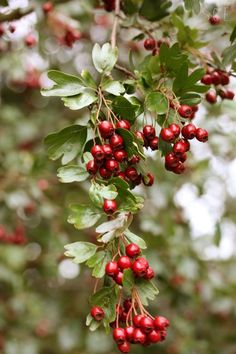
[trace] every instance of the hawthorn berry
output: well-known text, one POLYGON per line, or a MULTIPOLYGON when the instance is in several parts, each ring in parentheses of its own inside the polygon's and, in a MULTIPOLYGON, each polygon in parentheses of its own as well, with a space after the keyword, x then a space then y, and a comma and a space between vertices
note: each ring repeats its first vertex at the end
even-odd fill
POLYGON ((147 337, 148 339, 151 343, 157 343, 161 341, 161 332, 160 332, 156 330, 152 330, 150 333, 149 332, 147 337))
POLYGON ((114 277, 115 278, 113 278, 115 282, 119 285, 122 285, 123 281, 123 272, 119 271, 114 277))
POLYGON ((114 173, 114 172, 118 172, 119 170, 119 163, 115 160, 111 159, 107 159, 109 160, 106 160, 105 165, 106 169, 111 172, 114 173))
POLYGON ((126 341, 123 343, 118 345, 118 348, 121 353, 129 353, 130 351, 130 344, 126 341))
POLYGON ((89 174, 94 175, 97 173, 98 169, 98 167, 95 161, 94 160, 90 160, 86 165, 86 169, 89 174))
POLYGON ((117 177, 119 177, 123 179, 124 180, 126 180, 126 177, 124 172, 123 171, 119 171, 121 172, 118 172, 117 177))
POLYGON ((168 153, 165 157, 165 165, 168 167, 175 167, 177 166, 179 162, 179 158, 174 154, 172 153, 168 153))
POLYGON ((97 321, 101 321, 104 317, 105 314, 104 313, 103 309, 101 307, 95 306, 91 309, 90 313, 93 318, 97 321))
POLYGON ((190 124, 188 124, 183 127, 181 132, 183 137, 186 139, 190 140, 194 138, 196 135, 196 130, 197 130, 195 126, 196 125, 190 124))
POLYGON ((162 331, 160 332, 161 336, 161 341, 164 341, 166 339, 167 333, 166 331, 162 331))
POLYGON ((173 142, 175 138, 173 131, 169 128, 162 128, 160 134, 161 137, 163 141, 169 142, 173 142))
POLYGON ((131 268, 132 264, 132 263, 129 257, 127 256, 123 256, 119 258, 118 263, 118 267, 122 270, 131 268))
POLYGON ((140 330, 142 329, 136 328, 135 328, 133 336, 133 342, 136 344, 144 344, 146 340, 146 334, 145 334, 140 330))
POLYGON ((25 38, 25 42, 26 46, 31 47, 33 47, 37 42, 37 41, 34 35, 30 34, 25 38))
POLYGON ((114 157, 117 161, 121 163, 122 162, 124 162, 127 158, 128 156, 126 151, 124 150, 116 150, 114 153, 114 157))
POLYGON ((116 128, 120 128, 128 130, 130 130, 131 126, 129 122, 130 121, 125 120, 121 120, 116 123, 116 128))
POLYGON ((117 275, 119 271, 118 265, 117 262, 113 261, 109 261, 111 262, 108 262, 105 269, 106 275, 111 276, 109 277, 113 277, 117 275))
POLYGON ((201 82, 206 85, 211 85, 212 83, 212 76, 210 74, 206 74, 202 77, 201 82))
POLYGON ((136 164, 140 161, 140 157, 136 155, 133 155, 131 159, 129 161, 130 164, 136 164))
POLYGON ((158 143, 159 141, 158 137, 154 137, 153 139, 149 140, 149 145, 151 149, 151 150, 156 151, 154 150, 158 150, 158 143))
POLYGON ((148 333, 152 331, 153 329, 154 331, 154 321, 149 317, 146 316, 144 317, 140 320, 140 327, 143 331, 143 332, 147 334, 148 333))
POLYGON ((180 132, 180 126, 178 124, 172 123, 171 125, 170 123, 169 130, 170 128, 176 138, 179 136, 180 132))
POLYGON ((208 139, 208 132, 205 130, 201 128, 198 128, 196 132, 196 136, 197 140, 199 140, 201 142, 206 142, 208 139))
POLYGON ((185 167, 183 163, 179 161, 178 165, 171 170, 176 174, 180 174, 184 173, 185 169, 185 167))
POLYGON ((179 157, 186 152, 186 145, 184 141, 182 140, 180 140, 176 142, 173 146, 173 151, 176 156, 179 157))
POLYGON ((132 299, 126 299, 123 304, 125 310, 128 311, 129 311, 132 305, 132 299))
POLYGON ((216 92, 212 91, 208 91, 210 92, 207 92, 205 96, 207 101, 212 104, 216 103, 217 99, 217 97, 216 92))
POLYGON ((219 25, 221 23, 221 19, 219 15, 212 15, 214 16, 210 16, 209 19, 209 23, 212 25, 219 25))
POLYGON ((150 280, 154 278, 155 274, 154 275, 154 270, 149 266, 146 271, 144 278, 147 280, 150 280))
POLYGON ((156 45, 156 40, 153 38, 149 38, 145 39, 144 43, 144 47, 146 50, 150 50, 150 51, 154 49, 155 49, 156 45))
POLYGON ((125 170, 125 174, 128 179, 132 181, 135 181, 138 177, 139 175, 135 167, 129 167, 125 170))
POLYGON ((193 110, 192 110, 191 106, 185 105, 181 105, 178 110, 179 115, 184 118, 189 118, 192 114, 193 110))
POLYGON ((140 326, 140 322, 141 320, 144 316, 140 314, 139 315, 135 315, 133 318, 133 323, 136 328, 139 328, 140 326))
POLYGON ((214 71, 211 76, 212 80, 212 83, 216 86, 220 84, 221 82, 221 75, 216 71, 214 71))
POLYGON ((222 72, 221 74, 220 72, 220 81, 221 85, 222 85, 224 86, 229 84, 230 80, 228 74, 226 72, 222 72))
POLYGON ((99 130, 99 131, 101 135, 104 139, 109 138, 113 135, 114 131, 114 128, 111 122, 107 121, 103 121, 101 122, 100 122, 98 126, 99 130))
POLYGON ((138 131, 136 131, 135 134, 138 139, 143 143, 144 143, 144 134, 142 132, 138 131))
POLYGON ((117 205, 115 200, 109 200, 105 199, 103 205, 103 209, 106 214, 113 214, 117 209, 117 205))
POLYGON ((187 154, 185 153, 183 154, 179 157, 179 161, 183 163, 184 162, 187 160, 187 154))
POLYGON ((104 144, 103 146, 102 144, 102 148, 104 155, 104 157, 107 159, 111 159, 113 155, 113 152, 111 146, 108 144, 104 144))
POLYGON ((153 174, 149 173, 147 173, 147 175, 142 177, 143 184, 146 186, 152 186, 154 183, 154 178, 153 174))
POLYGON ((112 172, 108 170, 104 167, 100 167, 99 169, 99 173, 100 175, 103 179, 107 179, 111 178, 112 174, 112 172))
POLYGON ((146 139, 150 140, 154 139, 156 135, 155 128, 151 125, 147 125, 143 127, 143 134, 146 139))
POLYGON ((154 321, 154 325, 155 329, 160 330, 158 331, 162 331, 169 327, 169 320, 162 316, 158 316, 156 317, 155 317, 154 321))
POLYGON ((226 98, 230 100, 233 100, 235 95, 233 91, 229 90, 227 90, 226 93, 226 98))
POLYGON ((95 160, 99 161, 103 160, 105 155, 104 156, 104 151, 102 146, 98 145, 94 145, 91 149, 91 153, 93 156, 95 160))
POLYGON ((110 139, 110 145, 112 149, 118 149, 122 148, 123 144, 123 139, 120 135, 116 134, 114 134, 110 139))
POLYGON ((136 244, 132 243, 126 246, 126 255, 131 258, 135 258, 136 257, 140 254, 140 247, 136 244))
POLYGON ((128 341, 132 343, 134 334, 135 327, 131 326, 125 328, 126 338, 128 341))
POLYGON ((117 344, 123 344, 126 340, 126 336, 125 329, 120 327, 121 328, 117 327, 119 328, 115 328, 113 332, 113 338, 117 344))
POLYGON ((147 268, 148 268, 148 263, 146 264, 143 262, 139 260, 142 258, 138 258, 133 264, 132 266, 132 270, 135 274, 136 276, 141 277, 145 276, 147 268))

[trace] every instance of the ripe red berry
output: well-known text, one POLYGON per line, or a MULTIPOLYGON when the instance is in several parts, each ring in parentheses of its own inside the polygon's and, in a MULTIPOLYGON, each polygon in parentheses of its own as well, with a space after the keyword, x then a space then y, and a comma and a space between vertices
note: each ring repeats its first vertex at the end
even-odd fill
POLYGON ((123 281, 123 274, 120 270, 115 276, 114 278, 113 278, 115 282, 119 285, 122 285, 123 281))
POLYGON ((216 92, 212 91, 208 91, 210 92, 207 92, 205 96, 207 101, 212 104, 216 103, 217 99, 217 97, 216 92))
POLYGON ((87 172, 92 175, 95 175, 97 173, 98 167, 95 161, 94 160, 90 160, 86 165, 87 172))
POLYGON ((112 172, 107 170, 105 167, 100 167, 99 170, 100 176, 104 179, 108 179, 112 176, 112 172))
POLYGON ((165 164, 168 168, 172 168, 178 165, 179 161, 179 159, 176 155, 172 153, 168 153, 165 157, 165 164))
POLYGON ((141 261, 140 262, 141 258, 139 258, 133 263, 132 268, 132 269, 136 276, 141 277, 145 276, 147 268, 148 268, 148 262, 145 262, 147 263, 141 261))
POLYGON ((132 300, 130 299, 126 299, 123 304, 124 309, 127 311, 129 311, 132 305, 132 300))
POLYGON ((185 153, 186 154, 182 154, 179 159, 182 163, 186 161, 187 159, 187 154, 185 153))
POLYGON ((133 342, 136 344, 144 344, 146 340, 146 335, 140 330, 142 329, 136 328, 135 327, 133 338, 133 342))
POLYGON ((150 280, 154 278, 155 274, 154 275, 154 270, 150 267, 148 267, 145 274, 144 278, 147 280, 150 280))
POLYGON ((158 316, 154 319, 154 323, 155 329, 156 329, 160 331, 162 331, 169 327, 169 320, 162 316, 158 316))
POLYGON ((220 73, 221 85, 228 85, 230 81, 229 75, 225 72, 221 72, 223 73, 220 73))
POLYGON ((30 34, 25 38, 25 42, 26 46, 31 47, 33 47, 37 42, 37 41, 34 35, 30 34))
POLYGON ((127 152, 124 150, 118 150, 114 152, 114 157, 117 161, 121 163, 125 161, 128 157, 127 152))
POLYGON ((103 146, 102 144, 102 148, 104 155, 104 157, 107 159, 111 159, 113 155, 113 152, 111 146, 108 144, 104 144, 103 146))
POLYGON ((113 261, 109 261, 111 262, 107 263, 105 270, 106 274, 107 275, 111 277, 113 277, 117 275, 119 271, 118 265, 117 262, 113 261))
POLYGON ((133 323, 135 327, 139 328, 140 326, 140 322, 141 320, 144 316, 140 314, 139 315, 135 315, 133 318, 133 323))
POLYGON ((49 1, 47 2, 45 2, 42 6, 42 8, 45 14, 46 14, 52 11, 53 9, 53 4, 49 1))
POLYGON ((131 268, 132 264, 132 263, 129 257, 127 256, 123 256, 119 258, 118 263, 119 268, 122 270, 131 268))
POLYGON ((146 186, 152 186, 154 183, 154 178, 153 174, 149 173, 147 173, 147 175, 142 177, 143 184, 146 186))
POLYGON ((176 138, 179 136, 180 132, 180 126, 178 124, 172 123, 171 125, 170 123, 169 130, 170 128, 176 138))
POLYGON ((171 170, 176 174, 180 174, 184 173, 185 169, 185 167, 183 163, 179 161, 178 165, 171 170))
POLYGON ((103 121, 101 122, 100 122, 98 126, 99 130, 99 131, 101 135, 104 139, 109 138, 111 137, 114 132, 114 128, 111 122, 107 121, 103 121))
POLYGON ((235 95, 233 91, 229 90, 227 90, 226 93, 226 98, 230 100, 233 100, 235 95))
POLYGON ((125 171, 125 174, 128 179, 132 181, 135 181, 138 177, 139 175, 136 169, 137 168, 132 167, 128 167, 125 171))
POLYGON ((146 139, 150 140, 154 139, 156 135, 155 128, 151 125, 147 125, 143 127, 143 134, 146 139))
POLYGON ((121 328, 117 327, 119 328, 115 328, 113 332, 113 338, 117 344, 121 344, 125 342, 126 340, 126 336, 125 329, 121 328))
POLYGON ((192 114, 193 111, 191 107, 187 105, 181 105, 178 110, 179 115, 184 118, 189 118, 192 114))
POLYGON ((107 161, 106 159, 105 165, 106 169, 111 172, 114 173, 114 172, 118 172, 119 170, 119 164, 116 160, 108 159, 107 161))
POLYGON ((149 39, 145 39, 144 44, 144 48, 147 50, 153 50, 156 46, 156 40, 153 38, 147 38, 149 39))
POLYGON ((173 147, 173 151, 176 156, 179 157, 185 153, 186 151, 186 145, 184 141, 182 140, 180 140, 176 142, 173 147))
POLYGON ((162 128, 160 134, 161 137, 163 141, 169 142, 173 142, 175 138, 173 131, 169 128, 162 128))
POLYGON ((4 27, 1 23, 0 26, 0 37, 3 36, 4 32, 5 33, 4 27))
POLYGON ((216 71, 214 71, 211 76, 212 78, 212 83, 216 86, 220 84, 221 82, 221 75, 216 71))
POLYGON ((91 149, 91 153, 93 156, 95 160, 100 161, 104 159, 104 154, 103 147, 99 145, 94 145, 91 149))
POLYGON ((110 139, 110 145, 112 149, 118 149, 122 148, 123 144, 123 139, 120 135, 116 134, 114 134, 110 139))
POLYGON ((153 343, 157 343, 161 341, 161 333, 158 331, 155 330, 151 331, 148 335, 148 337, 147 337, 150 342, 153 343))
POLYGON ((196 132, 196 136, 197 140, 199 140, 201 142, 206 142, 208 139, 208 132, 205 130, 201 128, 198 128, 196 132))
POLYGON ((127 327, 125 328, 126 338, 128 341, 132 343, 133 341, 133 337, 135 328, 132 326, 127 327))
POLYGON ((194 138, 196 135, 196 130, 197 130, 195 126, 196 125, 190 124, 188 124, 183 127, 181 132, 183 137, 186 139, 190 140, 194 138))
POLYGON ((210 74, 206 74, 202 77, 201 82, 206 85, 211 85, 212 83, 212 78, 210 74))
POLYGON ((126 246, 126 255, 131 258, 135 258, 136 257, 140 254, 140 247, 136 244, 132 243, 126 246))
POLYGON ((128 130, 130 130, 131 126, 129 122, 130 121, 125 120, 121 120, 116 123, 116 128, 120 128, 128 130))
POLYGON ((105 199, 103 205, 103 209, 106 214, 113 214, 117 209, 117 204, 115 200, 109 200, 105 199))
POLYGON ((119 177, 123 179, 124 180, 126 180, 126 177, 124 172, 120 171, 119 173, 118 171, 117 177, 119 177))
POLYGON ((91 309, 90 313, 93 318, 97 321, 101 321, 104 317, 105 314, 104 313, 103 309, 101 307, 95 306, 91 309))
POLYGON ((152 331, 153 329, 154 331, 154 321, 149 317, 145 317, 147 316, 143 317, 140 321, 140 327, 146 334, 152 331))
POLYGON ((198 105, 195 105, 191 106, 191 107, 194 113, 198 111, 199 108, 198 105))
POLYGON ((158 150, 158 144, 159 140, 158 137, 155 137, 149 141, 149 145, 151 149, 151 150, 156 151, 154 150, 158 150))
POLYGON ((118 348, 121 353, 129 353, 130 351, 130 345, 127 341, 123 343, 118 345, 118 348))
POLYGON ((186 152, 190 150, 190 142, 188 140, 184 139, 182 139, 183 143, 185 144, 185 148, 186 152))
POLYGON ((209 19, 209 23, 212 25, 219 25, 221 23, 221 19, 219 15, 213 15, 215 16, 210 16, 209 19))
POLYGON ((130 164, 136 164, 140 161, 140 157, 135 155, 133 155, 131 159, 129 161, 130 164))

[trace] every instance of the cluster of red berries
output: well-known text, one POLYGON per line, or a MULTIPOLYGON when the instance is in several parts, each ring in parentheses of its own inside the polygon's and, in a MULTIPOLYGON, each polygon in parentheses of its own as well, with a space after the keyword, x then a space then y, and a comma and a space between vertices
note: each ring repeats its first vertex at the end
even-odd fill
POLYGON ((154 270, 150 267, 148 262, 145 258, 141 257, 137 258, 140 254, 140 249, 138 245, 132 243, 126 246, 126 255, 121 256, 117 261, 113 260, 107 263, 105 270, 107 276, 112 277, 115 282, 119 285, 122 285, 123 279, 123 274, 124 270, 128 269, 132 269, 135 276, 139 278, 143 278, 147 280, 151 280, 154 276, 154 270))
POLYGON ((156 38, 150 37, 146 39, 145 38, 144 44, 144 48, 148 51, 152 51, 152 55, 155 55, 159 53, 159 48, 160 48, 162 44, 166 44, 168 46, 171 44, 167 38, 164 38, 157 40, 154 39, 156 38))
POLYGON ((10 234, 8 234, 8 233, 3 225, 0 225, 0 242, 6 244, 11 244, 24 245, 27 241, 26 235, 25 234, 25 230, 23 226, 17 226, 14 231, 10 234))
POLYGON ((81 32, 74 28, 67 28, 64 36, 58 39, 59 43, 62 45, 66 46, 70 48, 72 48, 75 42, 81 39, 81 32))
POLYGON ((234 96, 234 92, 228 89, 223 89, 222 86, 227 86, 230 82, 230 77, 228 73, 222 70, 209 68, 206 73, 201 80, 202 83, 206 85, 213 85, 217 88, 214 90, 210 90, 206 95, 206 99, 209 103, 213 104, 217 102, 217 96, 221 97, 222 99, 226 99, 233 100, 234 96))

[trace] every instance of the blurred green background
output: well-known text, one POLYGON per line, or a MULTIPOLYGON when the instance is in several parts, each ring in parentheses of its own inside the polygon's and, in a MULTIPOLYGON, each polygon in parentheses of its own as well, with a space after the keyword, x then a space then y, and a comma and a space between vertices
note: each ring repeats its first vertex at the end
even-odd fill
MULTIPOLYGON (((93 229, 81 232, 76 230, 66 222, 67 216, 66 206, 72 201, 82 202, 87 199, 87 183, 66 185, 57 182, 56 173, 59 164, 48 161, 42 140, 46 135, 72 123, 81 122, 87 114, 86 110, 80 113, 66 109, 60 100, 41 97, 38 87, 47 85, 46 70, 51 67, 73 73, 79 72, 85 67, 92 71, 90 54, 93 43, 106 41, 113 18, 102 11, 92 12, 92 1, 66 1, 58 1, 57 11, 65 16, 71 25, 87 34, 71 48, 58 44, 57 32, 44 16, 40 8, 40 1, 35 1, 37 16, 33 13, 15 23, 17 29, 12 34, 5 22, 6 33, 0 40, 0 63, 1 101, 0 120, 0 239, 3 228, 10 235, 17 229, 25 233, 26 241, 23 245, 0 242, 0 352, 7 354, 110 354, 115 352, 111 338, 102 331, 91 333, 85 328, 85 319, 89 310, 88 297, 94 285, 88 269, 73 263, 62 255, 65 244, 78 240, 96 241, 96 236, 93 229), (39 42, 34 48, 27 48, 24 44, 24 39, 28 32, 33 32, 39 42), (72 14, 76 21, 69 18, 72 14)), ((136 189, 146 198, 145 209, 134 219, 133 230, 144 237, 149 246, 146 254, 157 275, 156 279, 160 292, 151 309, 171 319, 171 325, 166 343, 148 348, 135 348, 135 353, 190 354, 236 354, 236 274, 235 269, 236 247, 236 161, 235 151, 236 141, 236 101, 226 101, 213 107, 208 104, 202 105, 195 120, 196 124, 208 129, 211 140, 206 144, 194 144, 187 172, 180 176, 173 175, 164 170, 159 154, 150 154, 150 166, 156 177, 156 185, 150 190, 136 189)), ((122 30, 119 37, 126 40, 121 47, 121 61, 126 64, 131 35, 122 30)), ((8 1, 12 7, 28 5, 26 1, 8 1)), ((131 47, 137 51, 137 57, 142 56, 142 44, 138 43, 131 47)), ((199 20, 202 25, 208 20, 202 16, 199 20)))

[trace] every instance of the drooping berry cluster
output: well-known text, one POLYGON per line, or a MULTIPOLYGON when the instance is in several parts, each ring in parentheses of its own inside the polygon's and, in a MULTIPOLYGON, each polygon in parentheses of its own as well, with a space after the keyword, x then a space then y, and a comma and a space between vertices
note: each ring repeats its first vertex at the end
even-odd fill
POLYGON ((143 44, 145 49, 148 51, 152 51, 152 55, 157 55, 162 44, 166 44, 169 48, 170 44, 170 43, 168 39, 166 38, 162 38, 158 40, 152 37, 148 37, 150 38, 145 39, 144 44, 143 44))
POLYGON ((201 81, 203 84, 208 85, 213 85, 216 89, 212 89, 206 93, 206 99, 209 103, 213 104, 217 102, 217 96, 221 97, 221 99, 226 99, 233 100, 235 95, 233 91, 228 89, 224 89, 223 86, 229 85, 230 81, 230 77, 228 73, 222 70, 209 68, 206 73, 203 77, 201 81))
POLYGON ((5 244, 9 244, 24 245, 27 241, 26 235, 25 234, 25 230, 23 226, 21 225, 17 226, 13 232, 9 234, 3 225, 0 225, 0 242, 5 244))

